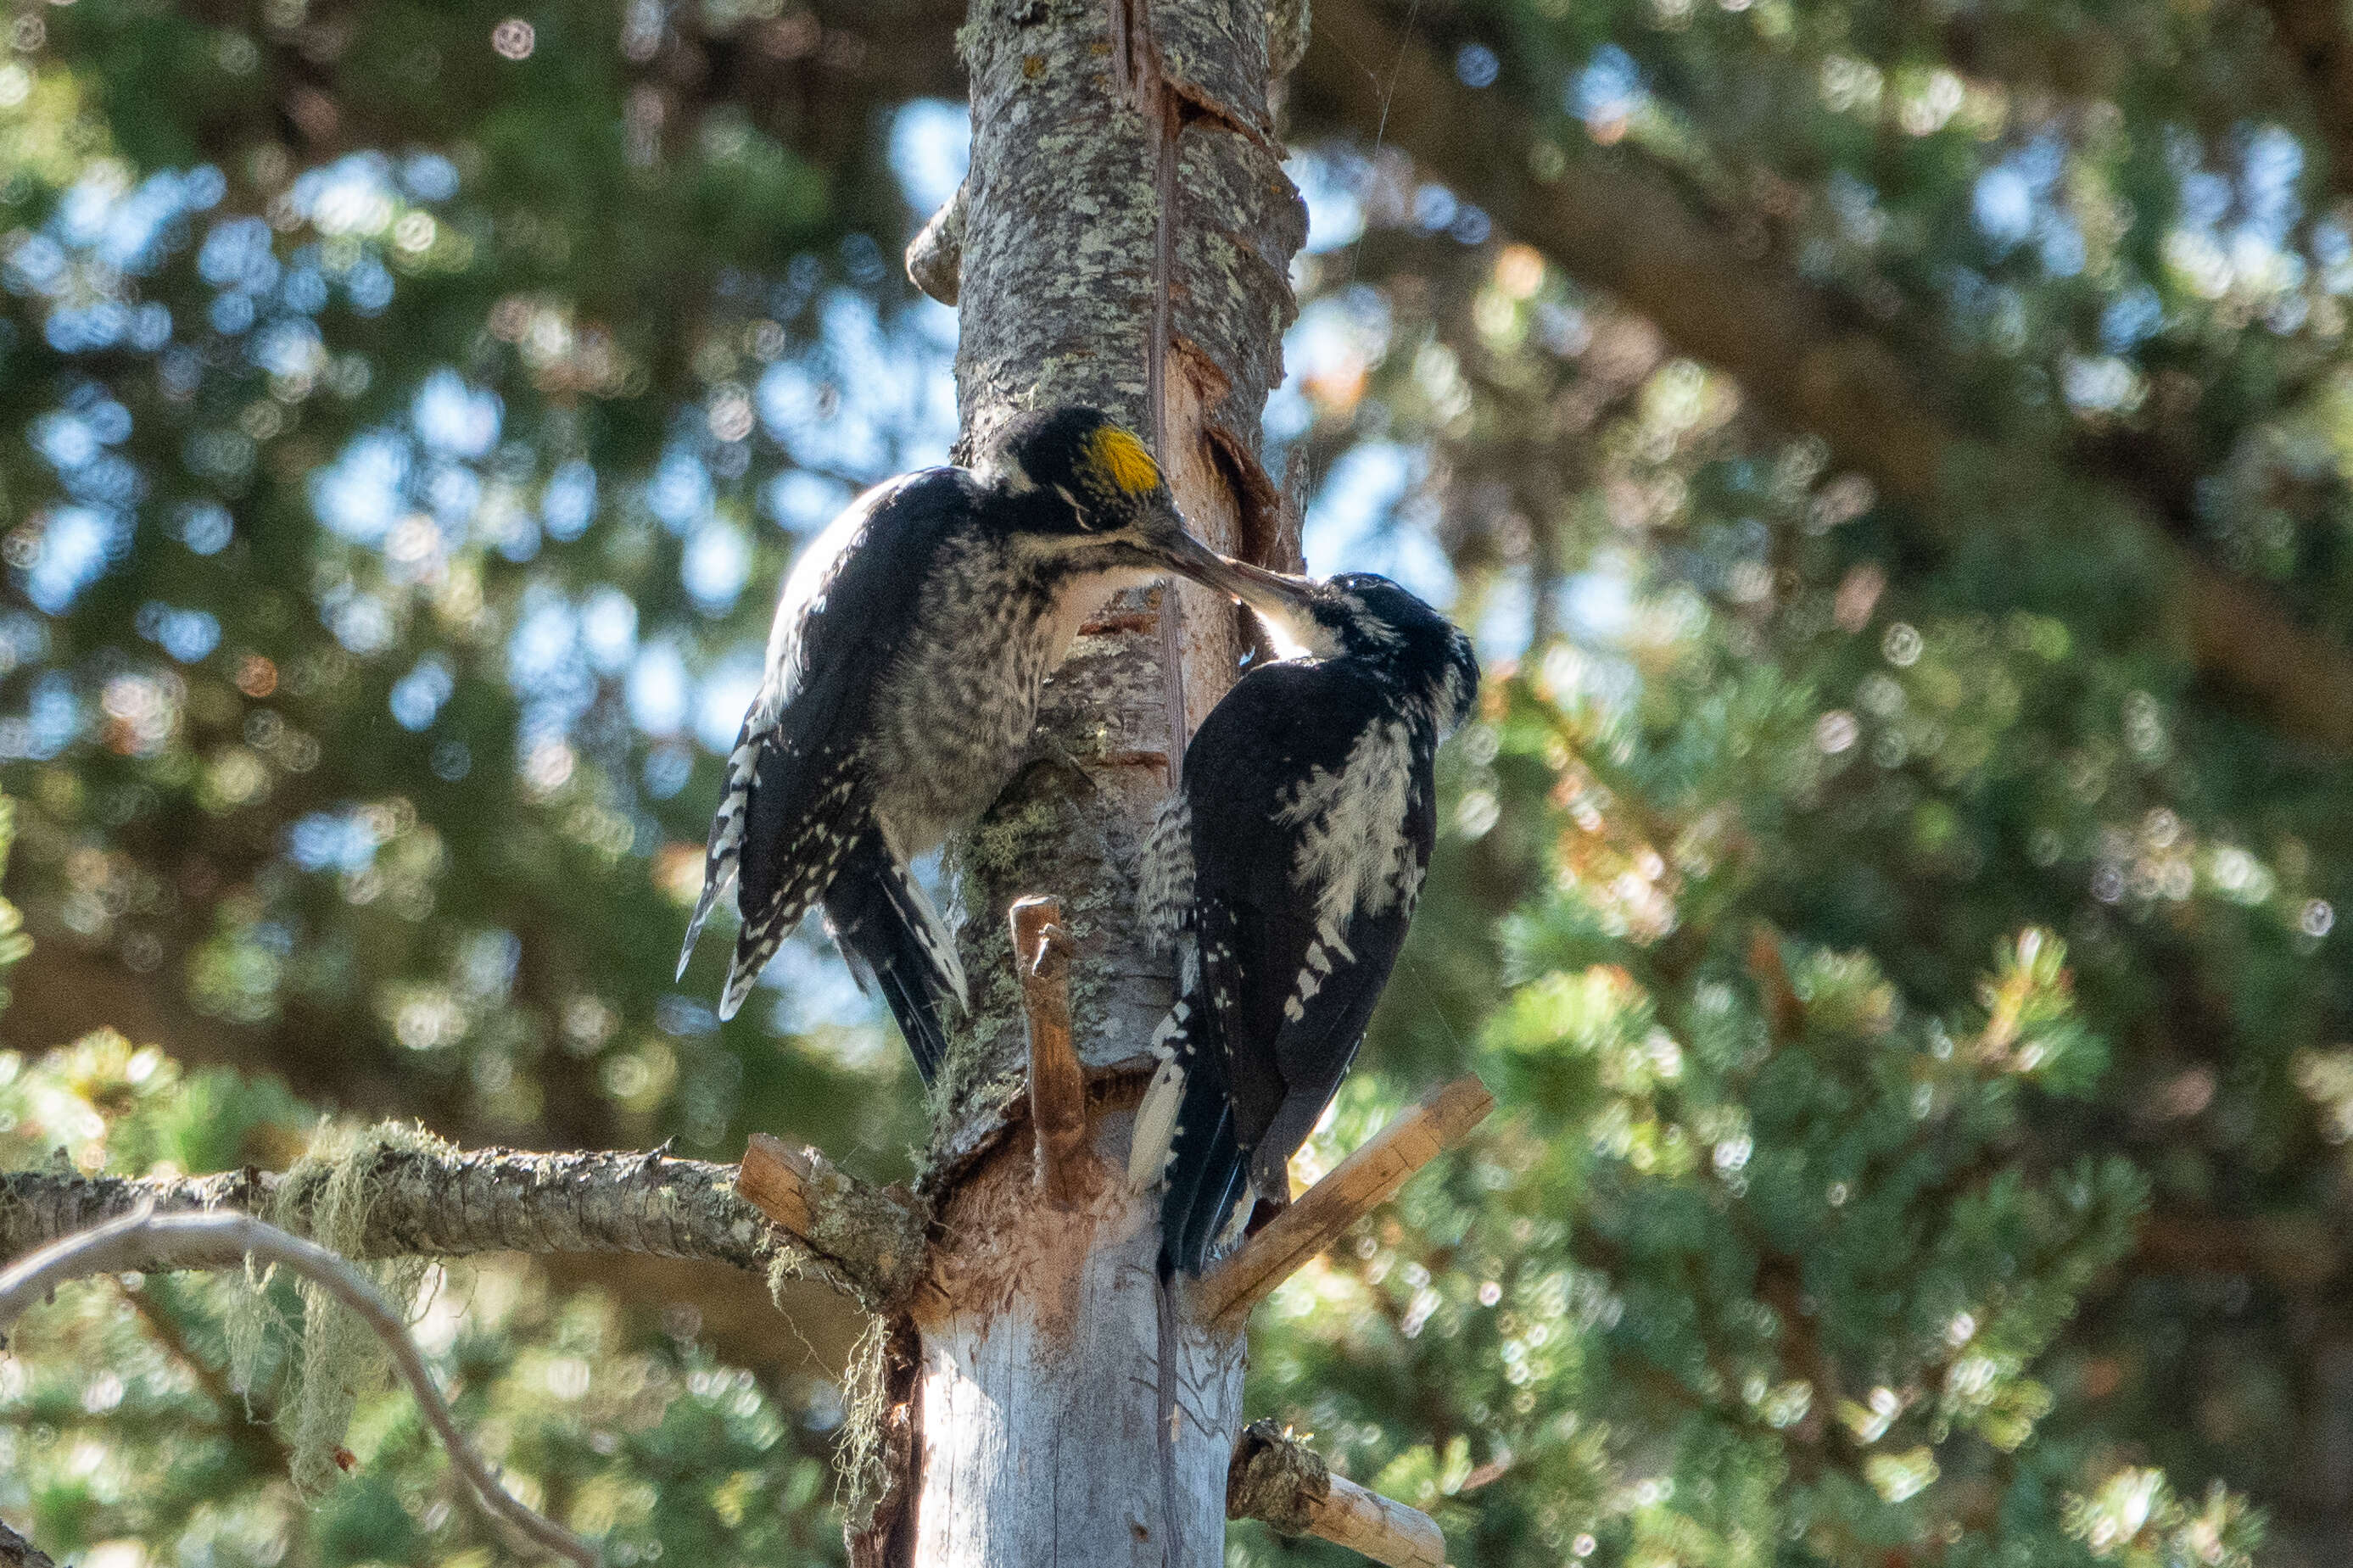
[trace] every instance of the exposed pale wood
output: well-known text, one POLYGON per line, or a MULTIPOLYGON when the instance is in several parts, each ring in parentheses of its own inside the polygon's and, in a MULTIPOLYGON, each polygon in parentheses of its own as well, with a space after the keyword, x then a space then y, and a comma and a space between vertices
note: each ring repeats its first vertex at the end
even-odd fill
POLYGON ((1060 900, 1037 895, 1016 901, 1009 912, 1015 965, 1028 1028, 1031 1117, 1036 1146, 1036 1180, 1040 1190, 1053 1202, 1066 1205, 1075 1198, 1090 1155, 1087 1147, 1085 1079, 1073 1047, 1068 974, 1071 942, 1062 926, 1060 900))
POLYGON ((1393 1568, 1444 1568, 1445 1542, 1437 1525, 1426 1514, 1336 1476, 1331 1478, 1329 1496, 1314 1507, 1309 1532, 1393 1568))
MULTIPOLYGON (((982 982, 954 1040, 920 1185, 937 1204, 936 1244, 922 1286, 908 1297, 910 1366, 889 1399, 910 1412, 905 1461, 882 1448, 883 1501, 849 1536, 857 1568, 984 1568, 1057 1563, 1110 1568, 1222 1568, 1224 1479, 1240 1422, 1242 1347, 1237 1331, 1198 1321, 1158 1286, 1153 1205, 1118 1181, 1082 1179, 1087 1164, 1124 1165, 1131 1116, 1122 1096, 1150 1066, 1149 1039, 1170 1005, 1171 966, 1146 947, 1134 913, 1134 865, 1187 733, 1232 681, 1240 644, 1230 605, 1163 583, 1096 607, 1042 696, 1037 731, 1048 764, 1024 770, 982 820, 960 858, 965 971, 982 982), (994 912, 1042 888, 1059 891, 1076 946, 1067 979, 1075 1059, 1109 1096, 1082 1121, 1071 1201, 1042 1201, 1026 1113, 1052 1142, 1069 1131, 1051 1068, 1028 1072, 1035 1038, 1018 987, 1005 984, 1016 950, 994 912), (1024 1101, 1023 1082, 1039 1083, 1044 1107, 1024 1101)), ((960 451, 970 453, 1018 409, 1073 403, 1101 408, 1147 437, 1194 535, 1227 552, 1258 538, 1272 489, 1259 468, 1261 407, 1281 373, 1281 334, 1294 310, 1287 279, 1305 215, 1266 135, 1270 71, 1265 0, 1140 0, 1116 8, 1102 0, 971 0, 960 51, 971 75, 974 132, 958 274, 960 451), (1115 40, 1155 58, 1161 89, 1145 110, 1113 86, 1115 40)))
POLYGON ((441 1394, 400 1314, 355 1264, 325 1247, 245 1215, 233 1213, 158 1215, 149 1206, 52 1243, 0 1273, 0 1345, 18 1317, 66 1282, 147 1268, 151 1259, 163 1258, 170 1268, 231 1268, 252 1259, 281 1267, 322 1288, 375 1332, 483 1511, 543 1551, 589 1568, 602 1561, 596 1549, 508 1492, 470 1444, 441 1394))
POLYGON ((883 1303, 893 1301, 913 1283, 924 1249, 924 1219, 913 1201, 894 1190, 878 1190, 836 1168, 815 1148, 792 1145, 765 1134, 753 1133, 734 1183, 736 1194, 818 1255, 863 1285, 861 1292, 883 1303))
MULTIPOLYGON (((1221 1568, 1227 1468, 1240 1426, 1243 1352, 1240 1339, 1182 1319, 1163 1327, 1151 1199, 1132 1194, 1124 1180, 1086 1183, 1069 1208, 1039 1202, 1029 1149, 1018 1139, 1002 1142, 944 1206, 931 1282, 910 1300, 921 1352, 914 1382, 913 1491, 902 1510, 905 1555, 873 1558, 926 1568, 990 1568, 1055 1563, 1133 1568, 1221 1568), (1166 1367, 1175 1438, 1164 1444, 1159 1398, 1166 1367)), ((1097 1160, 1124 1146, 1126 1112, 1099 1111, 1090 1130, 1097 1160)))
POLYGON ((1494 1107, 1493 1096, 1475 1076, 1467 1076, 1436 1089, 1379 1131, 1199 1282, 1193 1291, 1193 1307, 1205 1322, 1240 1319, 1294 1271, 1330 1245, 1356 1220, 1392 1196, 1418 1169, 1468 1134, 1494 1107))
POLYGON ((1250 1423, 1236 1446, 1228 1477, 1228 1517, 1258 1520, 1288 1535, 1314 1534, 1391 1568, 1442 1568, 1446 1552, 1443 1536, 1434 1521, 1416 1509, 1381 1496, 1332 1473, 1320 1456, 1267 1419, 1250 1423))

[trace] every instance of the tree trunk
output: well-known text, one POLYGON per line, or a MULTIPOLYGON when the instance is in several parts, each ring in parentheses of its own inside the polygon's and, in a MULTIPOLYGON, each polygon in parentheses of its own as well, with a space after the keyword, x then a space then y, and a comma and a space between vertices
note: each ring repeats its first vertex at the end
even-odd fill
MULTIPOLYGON (((1046 694, 1039 754, 962 847, 965 959, 976 1003, 955 1041, 923 1185, 939 1220, 929 1270, 894 1335, 883 1413, 886 1490, 869 1521, 853 1521, 852 1554, 863 1565, 1162 1564, 1210 1568, 1222 1563, 1228 1466, 1242 1426, 1240 1332, 1204 1327, 1156 1287, 1156 1201, 1129 1194, 1123 1176, 1131 1113, 1151 1066, 1147 1042, 1171 999, 1167 958, 1143 951, 1133 915, 1136 852, 1191 729, 1231 681, 1244 633, 1232 607, 1166 587, 1116 601, 1093 620, 1046 694), (1089 1084, 1088 1147, 1061 1205, 1040 1191, 1027 1115, 1027 1040, 1004 915, 1014 898, 1053 894, 1067 910, 1074 1044, 1089 1084)), ((1261 407, 1280 374, 1281 332, 1293 310, 1287 268, 1304 234, 1304 210, 1281 168, 1267 95, 1297 54, 1298 6, 1278 8, 1274 51, 1263 0, 975 0, 965 35, 976 135, 963 211, 936 225, 925 246, 961 243, 960 265, 928 253, 911 264, 934 292, 956 294, 963 322, 957 372, 966 447, 1020 407, 1080 402, 1103 408, 1153 439, 1193 531, 1215 547, 1261 559, 1282 558, 1280 500, 1259 463, 1261 407)))

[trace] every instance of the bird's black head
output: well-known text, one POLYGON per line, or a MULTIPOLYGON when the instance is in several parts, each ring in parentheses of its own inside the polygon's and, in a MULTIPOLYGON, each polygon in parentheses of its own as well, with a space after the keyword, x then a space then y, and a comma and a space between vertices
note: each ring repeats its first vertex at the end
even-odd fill
POLYGON ((980 467, 1002 492, 1020 503, 1016 531, 1029 552, 1074 572, 1173 571, 1229 596, 1241 597, 1243 587, 1231 564, 1189 535, 1159 466, 1136 435, 1098 409, 1062 406, 1016 415, 987 445, 980 467))
POLYGON ((1359 660, 1412 689, 1427 702, 1440 733, 1451 732, 1469 716, 1479 686, 1480 669, 1469 637, 1433 607, 1388 578, 1369 573, 1342 574, 1321 581, 1240 567, 1249 585, 1240 595, 1257 613, 1282 657, 1359 660))

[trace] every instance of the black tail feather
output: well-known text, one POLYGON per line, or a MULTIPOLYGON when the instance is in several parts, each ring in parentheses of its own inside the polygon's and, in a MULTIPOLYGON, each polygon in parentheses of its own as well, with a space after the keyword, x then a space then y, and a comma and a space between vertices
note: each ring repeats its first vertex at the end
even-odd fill
POLYGON ((1196 1276, 1201 1273, 1243 1184, 1245 1159, 1234 1135, 1224 1073, 1216 1051, 1197 1052, 1188 1072, 1162 1207, 1161 1273, 1165 1278, 1178 1270, 1196 1276))
POLYGON ((928 910, 911 902, 922 896, 876 834, 849 854, 828 892, 823 904, 827 926, 864 988, 870 982, 881 992, 927 1086, 934 1080, 948 1051, 938 1006, 941 996, 955 996, 957 978, 944 972, 926 940, 928 910))

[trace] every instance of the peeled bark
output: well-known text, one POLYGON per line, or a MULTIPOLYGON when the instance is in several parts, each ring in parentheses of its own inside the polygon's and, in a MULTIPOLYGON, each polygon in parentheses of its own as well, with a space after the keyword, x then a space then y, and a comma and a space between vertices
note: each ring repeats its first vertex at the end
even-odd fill
MULTIPOLYGON (((1213 1567, 1222 1562, 1228 1470, 1242 1426, 1240 1328, 1205 1325, 1157 1287, 1155 1200, 1131 1194, 1120 1175, 1153 1030, 1171 1000, 1167 959, 1145 951, 1133 916, 1136 852, 1191 729, 1231 681, 1243 635, 1232 607, 1166 586, 1106 606, 1048 689, 1039 756, 963 846, 965 970, 976 978, 975 1009, 955 1037, 923 1190, 937 1216, 930 1264, 898 1331, 880 1421, 886 1489, 851 1542, 857 1562, 941 1568, 1054 1562, 1213 1567), (1083 1146, 1057 1159, 1060 1202, 1041 1190, 1028 1118, 1028 1042, 1004 914, 1030 893, 1060 898, 1066 933, 1071 1042, 1087 1079, 1090 1120, 1083 1146)), ((1280 548, 1281 505, 1259 462, 1260 409, 1280 374, 1281 332, 1294 310, 1286 279, 1305 220, 1271 136, 1267 10, 1258 0, 975 0, 963 40, 971 74, 975 142, 955 245, 923 247, 924 288, 959 300, 958 385, 967 447, 1020 407, 1080 403, 1105 409, 1151 439, 1195 532, 1216 547, 1264 559, 1280 548)))

